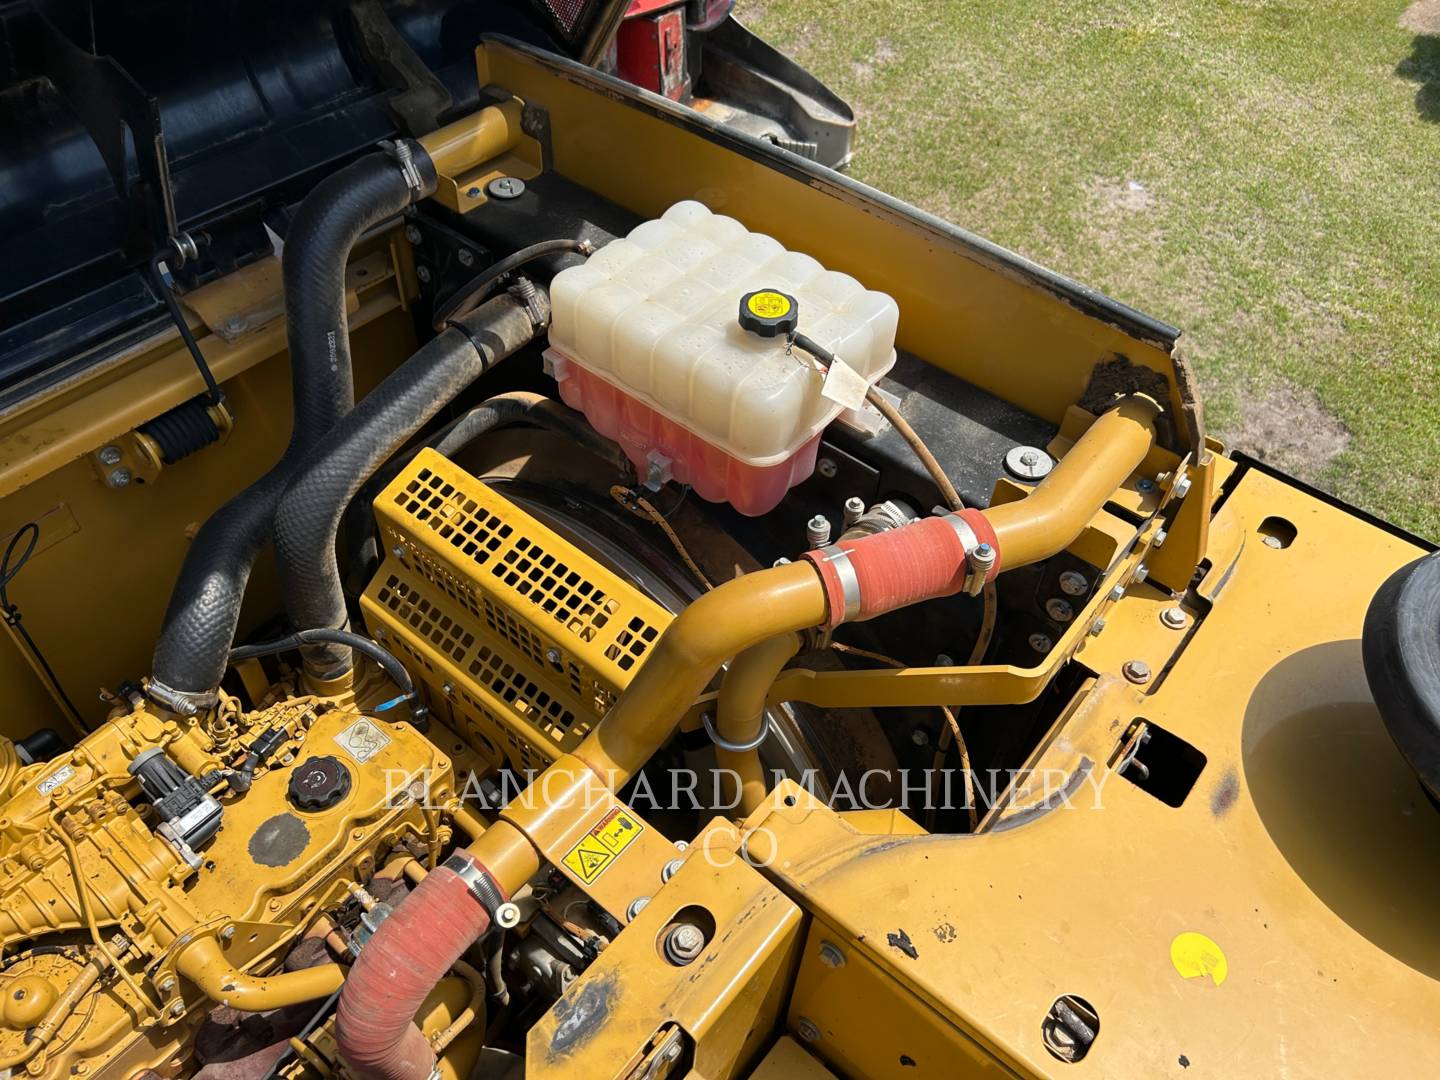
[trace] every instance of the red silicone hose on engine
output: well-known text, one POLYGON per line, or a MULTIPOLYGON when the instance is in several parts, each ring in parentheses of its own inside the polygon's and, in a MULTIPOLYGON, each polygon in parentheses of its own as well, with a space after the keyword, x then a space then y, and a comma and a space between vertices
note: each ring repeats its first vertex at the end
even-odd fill
POLYGON ((490 927, 489 915, 463 878, 447 865, 431 871, 380 926, 358 956, 345 981, 337 1009, 337 1039, 340 1055, 353 1073, 364 1080, 427 1080, 435 1068, 436 1057, 414 1020, 425 999, 464 951, 490 927))

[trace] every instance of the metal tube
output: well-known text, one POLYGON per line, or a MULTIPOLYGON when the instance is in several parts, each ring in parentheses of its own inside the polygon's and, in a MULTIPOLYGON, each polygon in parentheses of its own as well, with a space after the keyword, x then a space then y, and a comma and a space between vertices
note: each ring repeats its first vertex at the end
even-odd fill
MULTIPOLYGON (((718 698, 716 731, 728 742, 744 744, 754 740, 761 731, 769 691, 779 673, 800 648, 801 640, 798 634, 790 632, 772 638, 748 649, 737 656, 727 672, 718 698)), ((746 752, 730 751, 717 746, 715 752, 718 767, 736 772, 740 782, 739 816, 746 817, 765 799, 768 789, 758 749, 746 752)))
POLYGON ((1152 399, 1139 394, 1127 396, 1093 423, 1031 494, 1022 500, 993 507, 983 512, 995 530, 1002 571, 1041 561, 1069 546, 1131 473, 1139 467, 1154 444, 1154 423, 1161 409, 1152 399))
POLYGON ((437 173, 448 176, 456 176, 513 148, 522 136, 522 120, 523 106, 519 100, 512 99, 501 104, 485 108, 477 114, 457 121, 422 137, 419 141, 433 163, 437 173))
POLYGON ((175 968, 198 987, 212 1001, 243 1011, 253 1012, 281 1008, 326 997, 338 990, 344 981, 344 972, 339 965, 331 963, 265 977, 252 976, 241 971, 227 961, 218 943, 211 938, 198 938, 185 947, 176 958, 175 968))

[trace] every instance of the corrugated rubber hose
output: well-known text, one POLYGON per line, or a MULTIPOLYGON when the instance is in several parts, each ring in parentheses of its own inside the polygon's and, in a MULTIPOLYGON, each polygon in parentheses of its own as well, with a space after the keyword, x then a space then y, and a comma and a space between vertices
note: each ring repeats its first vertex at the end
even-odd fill
MULTIPOLYGON (((352 1074, 365 1080, 424 1080, 432 1074, 437 1058, 413 1020, 423 1001, 469 946, 490 928, 490 916, 459 874, 444 864, 431 871, 384 922, 385 934, 376 934, 362 950, 346 978, 337 1010, 337 1041, 339 1052, 352 1074)), ((466 852, 459 857, 475 863, 466 852)))
POLYGON ((294 407, 292 435, 285 453, 269 471, 214 513, 192 541, 171 597, 153 658, 152 696, 169 707, 192 713, 210 706, 226 667, 250 570, 270 530, 278 501, 299 467, 353 404, 353 385, 345 302, 344 274, 350 250, 360 235, 435 189, 435 172, 427 155, 416 144, 411 149, 424 191, 414 192, 394 159, 379 153, 366 156, 322 181, 305 199, 288 234, 282 262, 294 407))
MULTIPOLYGON (((296 475, 281 498, 275 519, 275 546, 288 617, 293 626, 346 628, 347 614, 336 550, 337 533, 346 507, 372 474, 413 437, 441 408, 491 366, 531 341, 548 321, 549 305, 544 291, 535 290, 532 303, 508 293, 491 300, 430 341, 370 393, 329 434, 322 449, 296 475)), ((337 643, 319 643, 303 648, 307 672, 322 680, 334 679, 351 670, 353 651, 337 643)))

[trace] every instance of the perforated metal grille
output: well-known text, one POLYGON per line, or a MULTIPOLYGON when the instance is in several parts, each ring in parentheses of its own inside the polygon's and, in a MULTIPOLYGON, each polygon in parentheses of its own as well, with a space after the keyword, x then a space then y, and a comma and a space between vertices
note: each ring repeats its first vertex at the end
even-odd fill
POLYGON ((479 739, 482 749, 522 767, 537 767, 574 746, 609 709, 667 626, 671 615, 567 541, 433 451, 426 450, 375 503, 387 559, 362 600, 368 618, 398 634, 428 688, 431 707, 479 739))

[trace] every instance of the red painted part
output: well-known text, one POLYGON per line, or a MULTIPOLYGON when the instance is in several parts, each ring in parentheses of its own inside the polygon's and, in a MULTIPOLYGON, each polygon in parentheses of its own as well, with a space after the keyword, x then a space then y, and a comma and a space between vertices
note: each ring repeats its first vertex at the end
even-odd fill
POLYGON ((618 74, 627 81, 675 100, 683 100, 689 87, 685 59, 685 32, 684 11, 679 8, 655 14, 626 18, 616 36, 616 60, 618 74))
POLYGON ((337 1038, 339 1053, 353 1074, 363 1080, 428 1080, 437 1059, 413 1020, 425 999, 461 955, 489 926, 488 915, 456 872, 442 866, 430 872, 382 924, 361 952, 347 977, 337 1007, 337 1038))
MULTIPOLYGON (((962 588, 967 574, 967 558, 959 535, 943 517, 932 517, 896 529, 853 540, 840 540, 836 546, 847 553, 859 587, 860 601, 858 613, 850 621, 863 621, 921 601, 955 594, 962 588)), ((842 577, 822 551, 812 551, 805 554, 818 568, 826 591, 831 628, 845 622, 845 597, 842 577)), ((969 524, 980 542, 996 547, 996 535, 981 511, 963 509, 958 515, 969 524)), ((986 579, 991 581, 1000 568, 998 559, 986 579)))
POLYGON ((630 19, 653 14, 669 9, 680 7, 685 4, 688 0, 632 0, 625 14, 624 19, 630 19))

